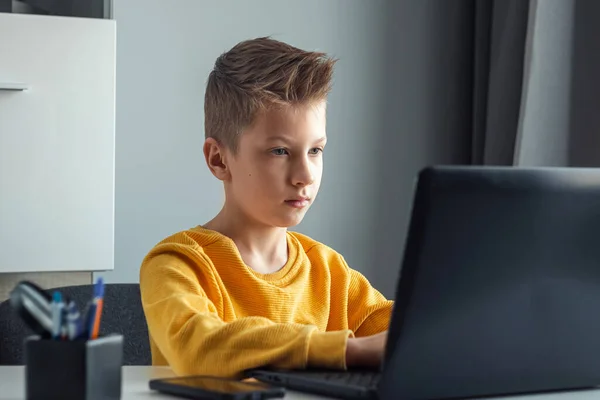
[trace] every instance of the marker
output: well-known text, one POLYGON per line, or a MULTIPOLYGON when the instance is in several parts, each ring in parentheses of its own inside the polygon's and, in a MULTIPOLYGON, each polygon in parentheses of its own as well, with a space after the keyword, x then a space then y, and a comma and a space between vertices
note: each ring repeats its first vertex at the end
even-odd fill
POLYGON ((81 330, 81 325, 80 314, 74 302, 70 301, 67 306, 66 311, 66 322, 68 334, 68 339, 73 340, 80 336, 81 330))
POLYGON ((56 291, 53 294, 53 298, 51 306, 52 314, 52 336, 55 340, 62 336, 62 330, 63 324, 62 324, 64 304, 62 300, 62 296, 60 292, 56 291))
POLYGON ((101 315, 103 306, 104 286, 103 279, 99 277, 94 287, 94 297, 92 305, 93 313, 90 318, 92 325, 90 331, 90 338, 95 339, 98 337, 100 326, 101 315))

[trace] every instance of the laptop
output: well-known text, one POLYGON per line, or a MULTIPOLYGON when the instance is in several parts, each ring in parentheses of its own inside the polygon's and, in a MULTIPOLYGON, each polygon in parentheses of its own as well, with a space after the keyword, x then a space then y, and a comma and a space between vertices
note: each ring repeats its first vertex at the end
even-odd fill
POLYGON ((291 371, 264 369, 248 371, 249 375, 261 381, 296 390, 345 399, 387 399, 422 400, 481 397, 591 388, 600 384, 600 169, 437 166, 424 169, 418 175, 411 216, 383 363, 379 371, 291 371))

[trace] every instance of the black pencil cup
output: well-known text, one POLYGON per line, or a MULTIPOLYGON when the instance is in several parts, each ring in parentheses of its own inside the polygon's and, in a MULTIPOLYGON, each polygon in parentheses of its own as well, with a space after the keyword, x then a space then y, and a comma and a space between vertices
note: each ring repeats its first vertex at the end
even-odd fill
POLYGON ((62 340, 44 339, 37 336, 28 337, 24 344, 24 351, 26 371, 26 399, 31 400, 51 400, 55 399, 68 400, 112 400, 121 398, 123 339, 122 335, 106 335, 93 340, 62 340))

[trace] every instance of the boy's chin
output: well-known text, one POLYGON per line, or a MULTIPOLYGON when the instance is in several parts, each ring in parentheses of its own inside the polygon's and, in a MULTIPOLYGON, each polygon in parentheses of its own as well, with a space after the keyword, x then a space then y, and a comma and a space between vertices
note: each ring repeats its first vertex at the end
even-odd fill
POLYGON ((289 228, 294 227, 300 224, 302 221, 304 217, 304 212, 300 215, 282 217, 274 219, 273 224, 275 226, 282 228, 289 228))

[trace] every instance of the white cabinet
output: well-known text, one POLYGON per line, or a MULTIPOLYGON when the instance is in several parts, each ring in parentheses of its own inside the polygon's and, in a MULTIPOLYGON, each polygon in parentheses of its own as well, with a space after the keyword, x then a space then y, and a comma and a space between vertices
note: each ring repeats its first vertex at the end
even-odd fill
POLYGON ((63 271, 89 271, 112 270, 114 265, 115 111, 116 22, 112 20, 0 13, 0 272, 63 271))

